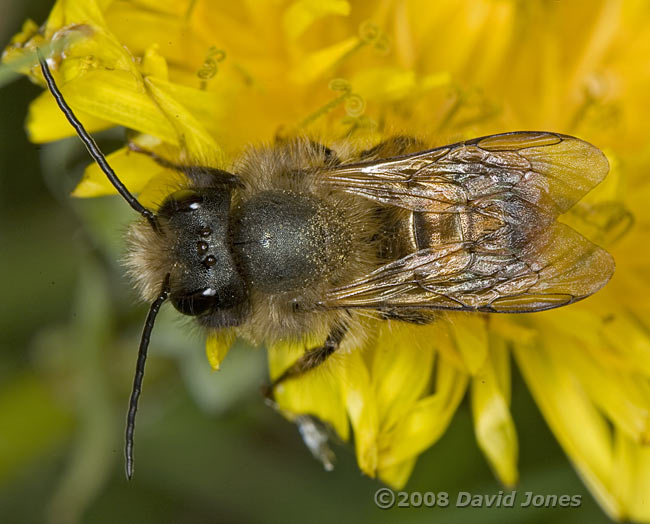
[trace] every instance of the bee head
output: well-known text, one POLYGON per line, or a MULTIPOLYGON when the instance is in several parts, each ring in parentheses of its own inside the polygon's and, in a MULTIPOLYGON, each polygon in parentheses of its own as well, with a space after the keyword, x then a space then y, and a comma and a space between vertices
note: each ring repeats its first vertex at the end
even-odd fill
POLYGON ((174 262, 170 272, 171 302, 178 311, 186 315, 202 317, 212 315, 218 318, 204 319, 209 325, 222 324, 231 325, 237 321, 234 315, 227 315, 228 311, 235 313, 246 300, 245 285, 237 269, 230 246, 229 223, 231 192, 230 188, 201 188, 180 190, 168 196, 158 211, 159 220, 166 223, 167 233, 171 242, 169 246, 174 262))
POLYGON ((182 314, 196 317, 200 324, 210 327, 221 327, 237 325, 247 304, 246 286, 239 273, 230 244, 229 221, 231 197, 231 189, 227 187, 209 187, 211 188, 182 189, 171 194, 165 199, 156 214, 160 231, 154 231, 145 223, 139 222, 134 225, 129 234, 131 248, 127 257, 127 265, 146 299, 150 299, 158 292, 161 280, 165 274, 169 274, 170 302, 182 314))

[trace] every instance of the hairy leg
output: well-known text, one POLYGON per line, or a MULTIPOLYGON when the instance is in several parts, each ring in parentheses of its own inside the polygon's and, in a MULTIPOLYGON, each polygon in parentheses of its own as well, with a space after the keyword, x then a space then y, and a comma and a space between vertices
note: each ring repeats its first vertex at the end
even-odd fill
POLYGON ((307 350, 295 363, 286 370, 269 385, 263 388, 263 394, 268 400, 273 401, 275 388, 280 384, 290 379, 296 378, 321 365, 334 353, 338 350, 348 329, 344 326, 335 326, 328 335, 326 340, 323 345, 318 347, 307 350))
POLYGON ((399 156, 420 151, 426 148, 423 142, 414 137, 405 135, 397 135, 388 138, 382 142, 371 148, 363 151, 359 154, 360 160, 365 160, 375 158, 387 158, 399 156))
POLYGON ((377 312, 382 320, 395 320, 420 325, 425 325, 431 323, 435 320, 435 311, 421 310, 409 308, 385 308, 377 310, 377 312))
POLYGON ((318 142, 312 140, 310 143, 312 147, 323 155, 324 159, 326 165, 332 167, 341 164, 341 161, 338 156, 336 152, 330 148, 318 142))
POLYGON ((130 151, 148 156, 163 168, 174 170, 184 174, 194 183, 199 186, 206 187, 217 185, 221 185, 242 186, 241 182, 238 176, 221 169, 207 166, 195 165, 187 165, 177 164, 166 159, 151 151, 141 147, 133 142, 129 142, 128 146, 130 151))

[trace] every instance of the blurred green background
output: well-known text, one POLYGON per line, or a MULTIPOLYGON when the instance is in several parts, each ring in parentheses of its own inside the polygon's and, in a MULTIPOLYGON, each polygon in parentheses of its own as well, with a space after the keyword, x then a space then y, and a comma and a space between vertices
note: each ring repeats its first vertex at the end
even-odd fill
MULTIPOLYGON (((336 445, 338 460, 336 470, 326 473, 305 448, 295 428, 265 406, 258 391, 265 378, 265 353, 241 346, 234 347, 218 374, 210 372, 200 335, 170 309, 162 313, 154 332, 136 434, 136 470, 134 480, 126 483, 123 468, 123 440, 124 420, 141 328, 146 314, 125 277, 118 261, 123 251, 121 235, 133 214, 118 197, 79 201, 67 197, 89 159, 76 138, 41 147, 28 143, 23 127, 28 104, 41 90, 23 78, 0 88, 0 274, 2 279, 0 329, 0 523, 88 523, 339 522, 518 522, 608 522, 585 489, 548 430, 519 375, 514 377, 513 405, 521 447, 519 492, 582 495, 582 506, 577 509, 516 508, 512 509, 433 508, 379 510, 372 499, 380 484, 359 474, 351 445, 336 445)), ((442 441, 421 457, 406 491, 447 491, 453 500, 459 491, 493 494, 500 490, 475 442, 469 409, 465 401, 442 441)), ((4 46, 27 17, 43 22, 51 6, 50 0, 1 0, 0 41, 4 46)), ((115 150, 124 138, 119 129, 98 136, 104 151, 115 150)))

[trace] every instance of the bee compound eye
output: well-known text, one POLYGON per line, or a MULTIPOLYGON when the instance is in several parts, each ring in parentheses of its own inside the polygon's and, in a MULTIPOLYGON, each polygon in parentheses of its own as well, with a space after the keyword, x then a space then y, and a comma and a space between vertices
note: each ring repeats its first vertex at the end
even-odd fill
POLYGON ((170 217, 175 214, 181 212, 188 212, 197 210, 203 202, 203 196, 196 191, 189 189, 185 189, 174 192, 165 199, 158 212, 159 215, 170 217))
POLYGON ((191 293, 171 297, 172 304, 181 314, 192 316, 197 316, 207 312, 214 307, 217 299, 216 293, 211 287, 191 293))

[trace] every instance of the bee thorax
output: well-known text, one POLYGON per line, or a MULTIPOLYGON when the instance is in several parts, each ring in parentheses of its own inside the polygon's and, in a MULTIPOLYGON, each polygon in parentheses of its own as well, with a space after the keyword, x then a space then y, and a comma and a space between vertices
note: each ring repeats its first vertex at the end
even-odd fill
POLYGON ((351 236, 347 225, 337 210, 312 195, 301 194, 289 191, 266 191, 245 202, 238 211, 234 227, 233 245, 242 269, 252 287, 264 293, 280 293, 299 289, 312 282, 321 280, 336 267, 340 267, 350 249, 351 236))

